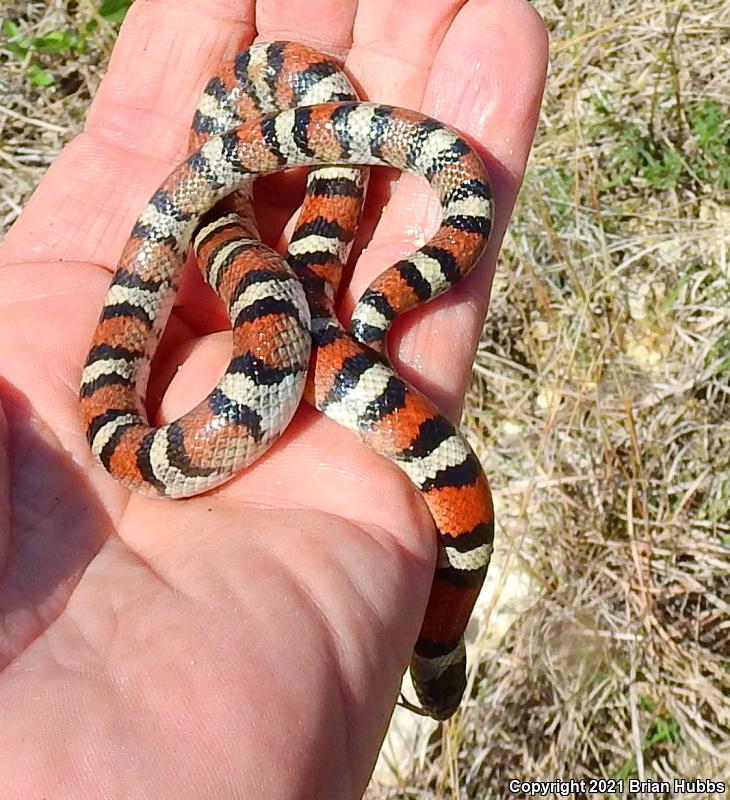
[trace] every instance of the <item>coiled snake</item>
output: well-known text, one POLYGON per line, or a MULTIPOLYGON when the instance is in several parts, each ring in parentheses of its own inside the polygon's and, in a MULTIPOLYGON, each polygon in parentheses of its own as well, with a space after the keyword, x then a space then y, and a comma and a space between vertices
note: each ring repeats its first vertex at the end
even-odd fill
POLYGON ((180 498, 204 492, 231 478, 263 453, 288 425, 304 393, 312 347, 308 397, 318 410, 350 430, 405 471, 426 502, 439 533, 439 557, 425 619, 411 660, 411 673, 422 708, 436 719, 447 719, 457 709, 466 685, 463 633, 485 575, 492 548, 493 512, 489 486, 477 459, 455 427, 425 398, 396 374, 385 359, 385 335, 396 316, 445 291, 468 272, 485 248, 492 219, 491 188, 485 167, 468 143, 450 128, 417 112, 359 101, 338 60, 293 42, 255 44, 224 65, 207 86, 193 118, 189 158, 172 172, 141 213, 125 247, 107 295, 82 376, 80 409, 92 452, 113 477, 134 491, 180 498), (151 360, 175 297, 186 252, 191 242, 202 273, 227 306, 233 330, 233 354, 227 369, 213 392, 182 418, 156 428, 149 425, 143 401, 151 360), (364 293, 353 312, 350 334, 336 320, 335 301, 343 268, 360 216, 367 171, 354 165, 386 165, 425 177, 442 204, 443 218, 436 234, 419 250, 385 270, 364 293), (297 166, 310 166, 304 203, 285 260, 260 241, 250 199, 253 178, 297 166))

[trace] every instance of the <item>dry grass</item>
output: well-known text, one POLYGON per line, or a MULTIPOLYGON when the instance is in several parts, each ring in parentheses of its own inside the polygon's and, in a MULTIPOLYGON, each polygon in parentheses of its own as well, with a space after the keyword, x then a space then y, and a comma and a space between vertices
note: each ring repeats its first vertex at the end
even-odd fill
MULTIPOLYGON (((479 352, 466 422, 498 494, 500 543, 507 556, 506 572, 525 572, 535 587, 529 601, 501 643, 485 648, 472 699, 455 722, 433 737, 412 767, 402 769, 397 787, 371 785, 367 798, 508 798, 507 781, 591 777, 700 777, 730 780, 730 245, 729 4, 717 1, 633 3, 629 0, 536 0, 552 31, 553 53, 550 79, 531 167, 501 260, 491 310, 479 352)), ((87 54, 15 54, 0 48, 0 223, 8 226, 62 144, 78 131, 114 39, 113 27, 94 13, 96 3, 56 0, 46 3, 5 2, 2 12, 30 35, 77 29, 96 18, 87 54), (49 69, 57 81, 53 88, 33 86, 26 75, 30 63, 49 69)))
POLYGON ((101 79, 116 36, 116 27, 98 14, 98 3, 91 0, 53 0, 49 2, 23 2, 19 0, 4 0, 0 6, 0 94, 0 235, 6 230, 19 214, 25 201, 65 143, 81 130, 89 104, 101 79), (78 33, 85 38, 87 53, 79 53, 76 49, 55 53, 51 51, 64 43, 52 39, 59 32, 70 37, 78 33), (32 45, 24 56, 25 42, 14 40, 8 35, 7 23, 15 23, 25 39, 41 39, 52 35, 40 49, 32 45), (36 85, 29 77, 29 71, 38 83, 44 81, 43 69, 56 82, 51 86, 36 85))

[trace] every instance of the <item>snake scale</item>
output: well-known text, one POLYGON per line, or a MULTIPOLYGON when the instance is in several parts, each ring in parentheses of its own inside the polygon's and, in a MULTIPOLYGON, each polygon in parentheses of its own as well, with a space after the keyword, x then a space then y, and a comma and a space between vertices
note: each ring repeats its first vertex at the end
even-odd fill
POLYGON ((439 534, 439 556, 426 614, 411 660, 411 675, 424 712, 446 720, 457 709, 466 686, 463 633, 488 567, 494 530, 492 501, 487 480, 470 446, 433 404, 396 374, 387 361, 385 342, 390 323, 400 314, 445 291, 468 272, 485 248, 492 221, 491 187, 485 167, 471 146, 452 129, 418 112, 359 101, 338 60, 291 41, 254 44, 223 65, 206 86, 193 119, 188 158, 173 171, 149 201, 134 226, 110 285, 81 379, 81 413, 91 451, 112 476, 134 492, 178 498, 200 494, 228 480, 263 453, 288 425, 304 393, 319 411, 344 426, 403 470, 425 500, 439 534), (232 360, 215 389, 191 411, 168 425, 150 426, 144 404, 149 367, 175 297, 187 251, 192 245, 202 274, 227 306, 233 332, 232 360), (340 280, 361 213, 368 165, 385 165, 423 176, 442 204, 442 221, 435 235, 415 253, 384 270, 356 303, 349 333, 336 318, 335 306, 340 280), (260 240, 252 205, 252 184, 255 177, 299 166, 310 166, 302 209, 284 259, 260 240))

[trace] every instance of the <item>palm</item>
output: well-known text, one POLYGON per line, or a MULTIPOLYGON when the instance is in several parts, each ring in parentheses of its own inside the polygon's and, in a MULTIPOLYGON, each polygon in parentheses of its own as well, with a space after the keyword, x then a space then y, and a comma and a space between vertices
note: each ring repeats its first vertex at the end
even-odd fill
MULTIPOLYGON (((0 252, 0 359, 5 377, 0 390, 0 552, 4 552, 0 693, 6 732, 0 758, 0 796, 74 796, 99 786, 115 787, 121 796, 356 797, 364 785, 418 629, 429 586, 433 543, 429 516, 402 475, 328 420, 303 407, 280 443, 251 470, 212 495, 174 503, 128 495, 91 462, 76 411, 79 373, 115 259, 137 211, 182 152, 196 92, 224 52, 238 49, 230 17, 235 3, 199 4, 190 1, 159 28, 159 58, 138 56, 144 33, 157 25, 165 3, 134 8, 86 130, 59 159, 0 252), (162 101, 148 88, 170 71, 170 37, 200 40, 202 25, 209 33, 209 49, 197 47, 178 75, 178 96, 162 101), (135 76, 146 78, 134 113, 120 99, 135 76), (160 118, 151 123, 138 109, 146 104, 160 118), (136 128, 137 140, 118 136, 136 128)), ((374 100, 423 108, 488 144, 498 169, 495 182, 503 226, 529 149, 544 58, 540 29, 520 3, 507 2, 507 12, 456 3, 447 16, 452 25, 440 49, 424 40, 414 51, 419 64, 401 67, 402 82, 394 82, 372 43, 351 49, 352 71, 374 100), (441 52, 472 54, 496 23, 523 43, 484 56, 515 62, 516 48, 525 50, 518 84, 493 85, 498 63, 468 91, 459 80, 447 85, 438 70, 455 69, 441 52), (529 94, 515 110, 507 105, 517 91, 529 94), (489 136, 483 110, 489 101, 489 136)), ((453 413, 457 410, 484 312, 488 263, 455 296, 432 309, 428 328, 413 322, 403 330, 399 354, 417 365, 408 376, 453 413), (454 370, 454 339, 461 350, 454 370)), ((218 312, 192 276, 188 281, 158 357, 150 398, 164 394, 161 414, 169 418, 186 410, 212 386, 226 361, 225 334, 199 336, 219 326, 218 312)), ((356 295, 385 264, 411 249, 415 219, 427 225, 434 209, 427 190, 407 179, 397 190, 351 285, 356 295)), ((322 0, 321 20, 341 18, 345 4, 322 0)), ((350 35, 330 29, 331 50, 350 48, 350 35)), ((270 12, 259 38, 283 37, 270 12)), ((373 26, 361 1, 356 26, 373 26)), ((316 25, 309 8, 301 8, 302 24, 316 25)), ((431 27, 445 30, 443 8, 431 27)), ((277 203, 290 188, 278 179, 277 203)), ((320 44, 325 32, 312 30, 311 41, 320 44)), ((261 226, 276 237, 276 221, 261 226)))

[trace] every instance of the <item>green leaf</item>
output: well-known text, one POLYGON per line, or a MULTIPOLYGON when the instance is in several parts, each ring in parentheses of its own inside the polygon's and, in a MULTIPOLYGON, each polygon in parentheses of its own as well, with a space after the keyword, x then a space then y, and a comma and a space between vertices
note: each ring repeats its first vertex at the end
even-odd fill
POLYGON ((28 48, 14 42, 8 42, 5 46, 7 50, 20 59, 21 59, 28 53, 28 48))
POLYGON ((4 45, 6 49, 18 58, 23 58, 27 53, 30 47, 31 43, 27 37, 23 35, 17 24, 10 20, 5 20, 2 25, 2 32, 7 39, 4 45))
POLYGON ((73 42, 72 46, 75 53, 79 55, 86 55, 89 51, 88 40, 83 34, 79 34, 74 32, 73 38, 73 42))
POLYGON ((132 3, 132 0, 103 0, 99 9, 100 15, 109 22, 121 22, 132 3))
POLYGON ((46 87, 55 83, 55 79, 51 73, 36 64, 30 64, 27 70, 27 76, 30 81, 37 86, 46 87))
POLYGON ((655 704, 650 697, 641 695, 638 704, 641 709, 650 712, 654 712, 655 708, 655 704))
POLYGON ((19 35, 19 28, 15 23, 10 20, 4 20, 2 26, 2 30, 3 34, 9 38, 13 38, 19 35))
POLYGON ((49 53, 60 53, 72 49, 75 37, 71 31, 55 30, 47 34, 32 39, 32 45, 42 52, 49 53))

